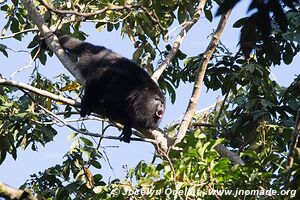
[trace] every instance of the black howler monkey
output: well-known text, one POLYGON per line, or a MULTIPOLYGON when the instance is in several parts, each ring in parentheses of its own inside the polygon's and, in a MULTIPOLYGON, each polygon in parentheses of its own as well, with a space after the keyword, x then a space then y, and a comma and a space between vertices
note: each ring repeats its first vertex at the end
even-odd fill
POLYGON ((132 132, 132 126, 138 130, 152 130, 157 129, 164 113, 165 106, 164 101, 164 97, 159 87, 151 78, 146 71, 139 66, 128 59, 123 57, 116 53, 102 46, 98 46, 82 41, 71 36, 56 32, 60 43, 65 50, 78 56, 78 60, 75 67, 79 70, 82 76, 86 81, 84 94, 81 101, 81 110, 80 115, 83 117, 93 112, 117 122, 123 123, 124 127, 121 136, 123 141, 129 143, 132 132))

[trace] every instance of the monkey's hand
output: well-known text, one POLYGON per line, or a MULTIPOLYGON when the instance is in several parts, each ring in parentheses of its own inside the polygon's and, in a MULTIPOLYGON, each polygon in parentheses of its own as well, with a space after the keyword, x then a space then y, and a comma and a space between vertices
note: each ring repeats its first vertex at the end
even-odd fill
POLYGON ((132 131, 131 126, 127 125, 124 125, 121 135, 118 137, 122 137, 121 138, 120 140, 126 142, 126 143, 130 143, 130 139, 132 134, 132 131))

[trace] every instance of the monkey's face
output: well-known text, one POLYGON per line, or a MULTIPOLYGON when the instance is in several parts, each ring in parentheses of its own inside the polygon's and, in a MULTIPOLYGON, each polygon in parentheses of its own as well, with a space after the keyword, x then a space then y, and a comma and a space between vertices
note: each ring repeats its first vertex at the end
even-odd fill
POLYGON ((132 123, 134 128, 147 129, 153 129, 151 130, 157 129, 162 119, 164 112, 165 109, 164 100, 163 96, 158 94, 154 94, 150 92, 146 92, 142 94, 144 95, 140 95, 138 99, 135 100, 134 104, 132 104, 132 109, 128 109, 128 114, 131 119, 131 123, 132 123))
POLYGON ((162 98, 158 96, 154 96, 153 100, 152 101, 153 106, 152 111, 154 114, 154 119, 157 125, 157 127, 162 119, 164 113, 165 107, 164 103, 164 99, 162 99, 162 98))

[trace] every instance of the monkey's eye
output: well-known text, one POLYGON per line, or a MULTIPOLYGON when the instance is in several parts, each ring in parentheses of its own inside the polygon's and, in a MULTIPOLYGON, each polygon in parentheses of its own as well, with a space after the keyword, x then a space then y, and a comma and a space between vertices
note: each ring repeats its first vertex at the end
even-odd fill
POLYGON ((156 95, 154 99, 158 101, 161 101, 161 98, 157 96, 156 95))

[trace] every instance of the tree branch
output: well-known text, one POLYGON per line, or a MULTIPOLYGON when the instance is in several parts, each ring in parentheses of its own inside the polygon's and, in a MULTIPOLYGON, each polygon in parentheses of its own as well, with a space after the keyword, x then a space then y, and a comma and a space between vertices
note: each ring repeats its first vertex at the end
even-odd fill
POLYGON ((74 100, 63 97, 41 89, 28 85, 28 84, 12 80, 8 80, 0 77, 0 85, 5 85, 12 86, 23 89, 29 91, 30 91, 43 96, 49 98, 58 102, 62 102, 62 103, 70 105, 76 107, 80 107, 80 103, 79 103, 74 100))
POLYGON ((229 150, 222 144, 219 144, 213 148, 222 156, 227 158, 234 164, 244 164, 244 162, 240 157, 239 155, 229 150))
POLYGON ((2 39, 6 39, 14 37, 20 34, 23 34, 24 33, 37 31, 40 29, 37 28, 29 28, 31 29, 26 29, 12 34, 10 35, 4 36, 0 36, 1 41, 2 39))
POLYGON ((185 37, 187 32, 191 29, 194 24, 199 20, 204 7, 207 0, 200 0, 199 3, 198 7, 195 12, 191 20, 184 23, 184 24, 181 31, 178 35, 174 43, 172 48, 167 56, 164 60, 159 66, 157 70, 153 73, 152 78, 156 83, 157 81, 164 71, 169 65, 174 58, 179 48, 185 37))
POLYGON ((231 11, 230 9, 229 11, 222 16, 220 20, 217 28, 205 52, 204 53, 199 65, 193 91, 187 108, 178 131, 177 137, 174 143, 174 146, 182 140, 182 139, 185 135, 194 113, 196 108, 196 104, 198 103, 200 95, 202 84, 207 67, 208 63, 212 56, 219 42, 220 38, 221 35, 224 29, 231 11))
POLYGON ((32 0, 21 0, 21 2, 24 6, 28 12, 28 14, 33 22, 38 28, 40 32, 45 38, 45 40, 48 46, 56 55, 61 62, 66 68, 80 83, 85 84, 85 81, 79 72, 75 67, 75 63, 73 63, 60 45, 58 41, 58 38, 54 35, 45 22, 45 21, 37 9, 32 0))
MULTIPOLYGON (((76 132, 81 134, 90 136, 95 137, 103 138, 108 139, 119 140, 123 139, 121 137, 113 136, 106 136, 102 134, 96 133, 87 132, 83 131, 80 130, 75 128, 65 121, 61 119, 55 114, 52 112, 48 110, 42 106, 39 105, 39 106, 43 111, 49 115, 50 115, 63 124, 72 130, 76 132)), ((131 138, 132 141, 136 141, 147 142, 156 144, 156 141, 154 140, 149 139, 145 138, 131 138)))

